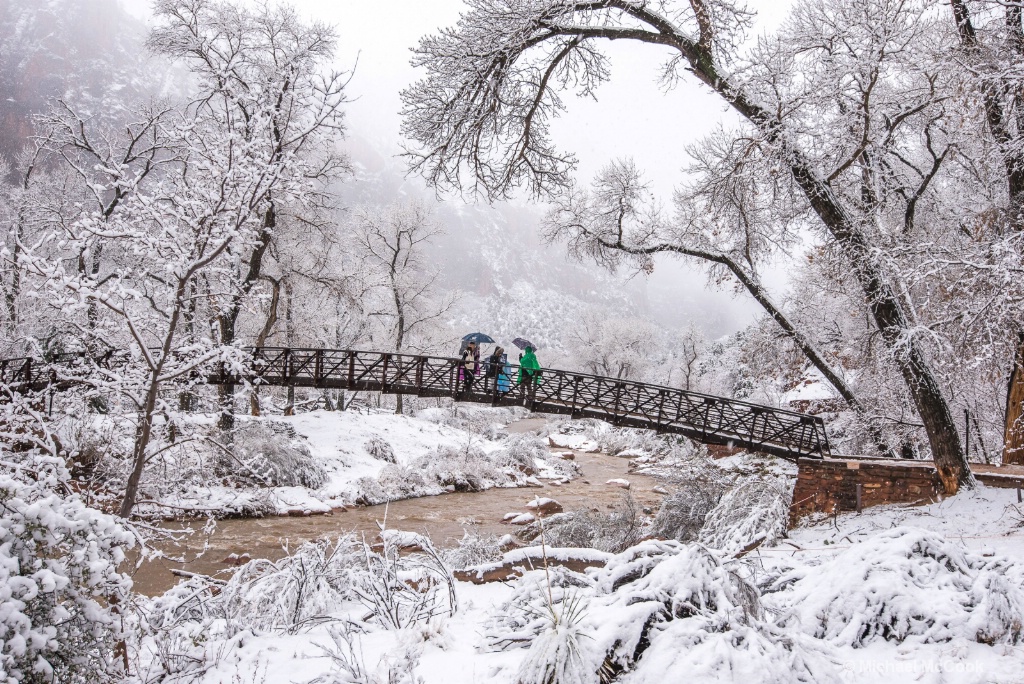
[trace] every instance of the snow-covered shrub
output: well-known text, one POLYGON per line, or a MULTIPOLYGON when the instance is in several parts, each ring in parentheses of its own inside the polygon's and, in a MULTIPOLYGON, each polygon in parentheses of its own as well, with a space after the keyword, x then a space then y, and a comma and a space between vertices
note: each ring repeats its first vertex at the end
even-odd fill
POLYGON ((660 436, 653 431, 634 428, 628 428, 612 427, 605 424, 599 424, 595 426, 591 426, 585 433, 589 438, 598 443, 602 452, 615 455, 625 451, 636 451, 651 454, 665 451, 673 438, 660 436))
POLYGON ((686 542, 695 541, 705 524, 706 517, 719 503, 730 484, 728 476, 710 460, 705 458, 697 458, 687 461, 681 472, 675 473, 671 480, 672 493, 664 499, 652 526, 651 534, 658 537, 686 542))
MULTIPOLYGON (((613 553, 618 553, 636 544, 644 534, 644 523, 641 511, 632 496, 625 492, 617 509, 607 512, 579 511, 553 516, 544 522, 545 543, 554 547, 592 548, 613 553)), ((525 540, 534 540, 539 534, 539 523, 534 523, 528 528, 524 529, 521 535, 525 540)))
POLYGON ((604 653, 604 666, 627 672, 622 682, 654 684, 664 682, 666 672, 684 672, 695 681, 736 681, 736 672, 743 672, 742 682, 822 682, 839 681, 832 664, 811 645, 811 640, 792 639, 766 622, 758 591, 707 549, 697 544, 683 545, 677 542, 648 540, 617 556, 595 574, 596 596, 591 600, 588 620, 598 653, 604 653))
POLYGON ((115 646, 121 635, 121 622, 116 612, 117 604, 123 604, 131 587, 130 579, 116 570, 124 558, 123 549, 132 545, 134 538, 113 517, 86 507, 80 500, 57 493, 69 474, 56 459, 20 458, 15 462, 2 457, 0 480, 0 682, 91 684, 116 680, 115 646))
POLYGON ((317 489, 327 481, 327 474, 323 467, 312 455, 306 445, 283 429, 289 426, 280 426, 264 421, 252 421, 241 425, 235 433, 232 454, 222 453, 218 475, 228 475, 238 480, 266 486, 299 486, 317 489))
POLYGON ((531 669, 519 674, 549 673, 553 668, 532 668, 533 663, 572 664, 573 670, 563 675, 570 681, 596 683, 615 680, 630 684, 664 684, 668 673, 685 673, 686 681, 736 681, 736 672, 745 684, 794 682, 827 683, 840 681, 833 662, 811 636, 786 633, 769 622, 757 589, 714 553, 699 544, 685 545, 675 541, 646 540, 611 558, 604 567, 577 574, 562 567, 527 572, 517 583, 510 599, 496 609, 484 626, 485 643, 492 649, 537 648, 531 655, 531 669), (586 606, 576 622, 575 644, 568 646, 569 633, 554 634, 544 611, 569 611, 573 601, 586 606))
POLYGON ((454 548, 441 550, 441 556, 448 567, 455 569, 463 569, 471 566, 498 561, 502 556, 502 547, 512 540, 511 536, 498 537, 494 535, 480 535, 474 531, 467 530, 454 548))
POLYGON ((361 493, 357 499, 359 503, 374 505, 390 501, 422 496, 436 495, 448 491, 471 492, 482 491, 491 487, 523 483, 526 476, 517 469, 505 468, 491 456, 486 454, 477 446, 460 449, 444 445, 406 464, 385 465, 376 479, 362 477, 357 483, 361 493))
POLYGON ((724 631, 709 631, 701 620, 676 620, 652 629, 651 642, 632 670, 619 680, 624 684, 666 684, 666 673, 686 672, 686 682, 741 682, 745 684, 840 684, 846 680, 838 670, 829 652, 813 639, 794 637, 761 622, 753 625, 736 624, 724 631))
POLYGON ((502 465, 516 468, 527 475, 534 475, 538 472, 537 459, 546 459, 549 454, 546 441, 535 436, 524 434, 512 434, 504 439, 504 449, 497 455, 502 465))
POLYGON ((525 657, 521 662, 515 680, 519 684, 593 684, 598 681, 609 681, 611 673, 594 672, 589 662, 593 659, 589 653, 585 642, 592 639, 583 623, 586 613, 586 605, 577 592, 571 595, 558 606, 548 606, 542 615, 547 627, 534 638, 525 657))
POLYGON ((369 455, 378 460, 388 463, 395 464, 397 461, 393 448, 387 441, 378 435, 374 435, 364 444, 364 448, 369 455))
POLYGON ((498 439, 504 432, 506 426, 526 414, 525 409, 498 407, 477 406, 462 404, 454 404, 449 408, 428 408, 416 412, 416 417, 439 424, 444 425, 492 440, 498 439))
POLYGON ((371 619, 390 629, 402 629, 442 615, 454 616, 458 606, 453 577, 429 539, 416 533, 386 530, 382 532, 383 547, 378 553, 363 545, 360 565, 349 573, 353 596, 367 608, 371 619), (403 556, 401 550, 415 547, 417 552, 403 556))
POLYGON ((322 621, 350 595, 351 571, 362 563, 362 545, 350 534, 333 542, 322 540, 308 542, 276 562, 263 559, 254 559, 240 568, 222 589, 214 604, 217 614, 237 629, 248 628, 265 631, 278 631, 293 633, 322 621))
POLYGON ((571 571, 562 566, 552 566, 547 571, 539 570, 528 572, 516 583, 512 596, 498 607, 485 623, 484 628, 485 644, 492 650, 505 650, 529 648, 536 639, 551 627, 550 608, 559 607, 566 601, 592 586, 593 582, 585 575, 571 571))
POLYGON ((771 543, 785 537, 788 524, 790 503, 792 498, 792 484, 787 478, 755 477, 744 478, 739 484, 727 492, 707 515, 698 537, 701 543, 728 553, 736 553, 759 543, 771 543))
POLYGON ((966 552, 932 532, 914 528, 890 529, 854 546, 819 566, 800 568, 778 579, 773 588, 784 592, 773 599, 788 607, 779 623, 836 645, 861 646, 877 640, 924 643, 939 642, 960 638, 988 644, 1021 642, 1024 616, 1024 592, 1008 580, 1006 564, 966 552))
POLYGON ((361 642, 361 631, 358 626, 350 622, 346 621, 327 630, 332 642, 329 646, 319 646, 322 656, 327 657, 332 663, 332 670, 308 682, 307 684, 423 684, 423 680, 415 674, 422 652, 422 646, 407 643, 401 644, 384 655, 374 668, 366 664, 361 642))
POLYGON ((497 484, 508 482, 509 478, 490 457, 477 447, 472 446, 463 450, 451 447, 440 447, 429 454, 417 459, 411 464, 413 469, 419 470, 424 473, 427 479, 435 482, 443 488, 452 488, 456 491, 465 492, 481 491, 497 484))
POLYGON ((94 481, 103 482, 111 479, 112 460, 126 460, 128 446, 120 441, 125 435, 120 433, 112 420, 97 420, 94 415, 87 418, 69 419, 61 432, 62 447, 68 452, 68 466, 72 479, 83 481, 94 481))

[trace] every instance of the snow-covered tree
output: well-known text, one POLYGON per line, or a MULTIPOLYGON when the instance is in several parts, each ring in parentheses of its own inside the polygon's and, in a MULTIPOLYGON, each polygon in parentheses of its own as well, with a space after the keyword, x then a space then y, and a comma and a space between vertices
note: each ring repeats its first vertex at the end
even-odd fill
MULTIPOLYGON (((408 349, 422 351, 431 346, 430 330, 454 303, 452 294, 442 295, 437 288, 438 270, 430 266, 425 258, 425 248, 442 230, 424 204, 395 204, 381 208, 360 210, 354 220, 351 236, 355 255, 361 264, 362 279, 368 296, 373 303, 367 314, 382 325, 387 346, 398 354, 408 349)), ((396 413, 403 411, 402 395, 398 395, 396 413)))
MULTIPOLYGON (((299 219, 311 220, 325 204, 326 185, 348 169, 347 160, 335 147, 343 131, 342 111, 349 74, 324 68, 334 54, 337 39, 334 29, 324 24, 304 22, 292 6, 260 4, 250 9, 240 2, 221 2, 213 0, 158 0, 154 12, 160 23, 147 42, 154 51, 184 62, 198 84, 192 105, 196 112, 220 122, 245 142, 265 144, 271 162, 294 167, 294 182, 303 184, 301 202, 287 192, 270 191, 261 199, 259 228, 255 241, 234 245, 229 252, 235 273, 229 295, 218 302, 216 317, 222 344, 236 344, 240 316, 261 282, 269 249, 288 213, 299 213, 299 219)), ((221 426, 233 426, 234 385, 229 383, 223 388, 221 426)))
MULTIPOLYGON (((455 29, 422 40, 413 62, 428 74, 405 92, 405 134, 419 145, 409 151, 414 167, 436 186, 472 188, 493 197, 505 197, 522 184, 538 194, 565 199, 572 191, 573 156, 558 150, 550 136, 550 121, 565 109, 559 92, 570 87, 588 96, 611 75, 600 47, 607 40, 627 40, 659 46, 666 51, 665 84, 692 76, 724 100, 744 122, 736 130, 720 131, 692 150, 693 174, 677 195, 694 211, 659 221, 642 221, 616 239, 614 215, 598 215, 600 202, 575 215, 601 223, 590 244, 642 257, 691 247, 695 233, 721 253, 743 255, 742 265, 755 267, 812 237, 839 266, 848 286, 853 288, 920 418, 947 493, 972 484, 943 368, 954 365, 926 310, 925 277, 908 279, 908 257, 932 240, 942 240, 946 256, 964 237, 960 227, 980 213, 981 206, 963 206, 963 197, 985 197, 985 183, 971 158, 958 157, 984 126, 983 113, 963 106, 963 91, 944 59, 956 36, 926 2, 801 1, 779 33, 740 52, 751 16, 741 5, 727 0, 640 2, 613 0, 582 4, 563 0, 492 2, 474 1, 455 29)), ((595 225, 578 221, 577 235, 595 225)))
POLYGON ((265 7, 252 12, 230 4, 199 1, 159 3, 157 10, 162 22, 149 42, 164 53, 185 59, 199 82, 191 100, 179 106, 144 111, 122 131, 96 125, 61 102, 41 121, 44 149, 61 165, 72 170, 89 202, 48 220, 31 238, 19 239, 19 263, 70 330, 72 349, 94 357, 128 348, 129 359, 92 370, 85 380, 129 399, 139 413, 121 516, 131 515, 145 464, 163 447, 152 442, 157 417, 170 424, 174 410, 159 394, 164 383, 188 379, 213 360, 237 363, 235 326, 244 304, 260 282, 263 258, 287 207, 316 207, 323 199, 323 184, 340 166, 329 145, 339 131, 344 80, 340 74, 322 74, 321 64, 331 53, 334 35, 323 26, 305 26, 291 10, 265 7), (218 322, 219 334, 211 335, 195 322, 207 313, 218 322))

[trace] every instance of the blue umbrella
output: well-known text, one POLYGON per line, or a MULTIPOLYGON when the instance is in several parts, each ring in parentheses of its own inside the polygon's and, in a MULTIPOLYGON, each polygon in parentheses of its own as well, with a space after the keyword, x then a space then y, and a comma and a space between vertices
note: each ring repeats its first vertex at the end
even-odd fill
POLYGON ((484 343, 494 343, 494 339, 484 333, 476 332, 465 335, 461 338, 464 343, 469 343, 471 342, 479 344, 484 343))

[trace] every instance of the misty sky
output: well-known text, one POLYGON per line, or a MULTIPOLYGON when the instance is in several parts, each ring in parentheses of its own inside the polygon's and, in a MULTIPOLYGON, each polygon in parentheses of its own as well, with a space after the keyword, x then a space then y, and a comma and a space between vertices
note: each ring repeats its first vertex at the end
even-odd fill
MULTIPOLYGON (((664 48, 621 42, 604 45, 612 63, 612 79, 598 91, 598 101, 566 97, 570 110, 553 124, 553 138, 560 147, 576 154, 580 162, 578 177, 586 181, 612 158, 633 157, 664 204, 669 204, 673 187, 681 178, 686 146, 720 125, 730 126, 737 119, 716 96, 690 78, 666 93, 658 82, 659 68, 668 53, 664 48)), ((351 132, 370 139, 380 150, 399 152, 399 92, 419 76, 409 63, 411 49, 421 36, 455 24, 464 6, 462 0, 289 0, 308 17, 321 19, 335 25, 340 36, 337 67, 356 69, 349 91, 353 100, 346 109, 351 132)), ((706 289, 704 276, 691 269, 662 259, 649 283, 652 291, 684 288, 690 292, 706 289)), ((734 316, 733 330, 742 327, 761 311, 748 297, 709 291, 704 295, 734 316)), ((759 31, 770 30, 780 22, 792 0, 747 0, 750 7, 758 12, 759 31)), ((123 0, 130 10, 141 16, 147 13, 148 0, 123 0)), ((781 272, 766 275, 766 281, 781 290, 785 282, 781 272)))

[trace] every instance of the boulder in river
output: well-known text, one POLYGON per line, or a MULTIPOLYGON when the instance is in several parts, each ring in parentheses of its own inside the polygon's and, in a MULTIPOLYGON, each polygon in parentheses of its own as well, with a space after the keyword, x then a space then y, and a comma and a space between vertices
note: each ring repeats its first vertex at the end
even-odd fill
POLYGON ((504 521, 509 524, 514 525, 527 525, 535 521, 535 516, 530 513, 522 513, 504 521))
POLYGON ((631 485, 629 481, 621 478, 615 478, 607 481, 606 484, 618 487, 629 490, 631 485))
POLYGON ((222 560, 222 563, 232 566, 242 566, 249 562, 252 559, 248 553, 244 553, 240 555, 235 553, 232 553, 222 560))
POLYGON ((563 506, 555 500, 550 498, 541 498, 539 497, 534 499, 527 504, 527 508, 532 512, 536 513, 542 517, 563 512, 563 506))

